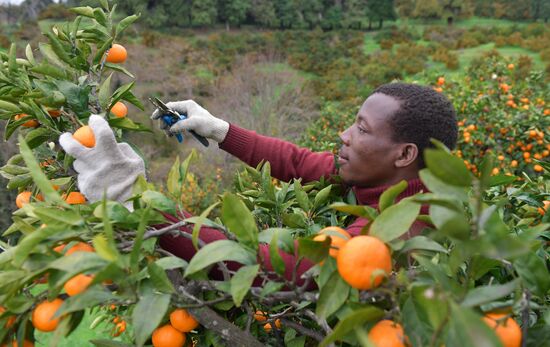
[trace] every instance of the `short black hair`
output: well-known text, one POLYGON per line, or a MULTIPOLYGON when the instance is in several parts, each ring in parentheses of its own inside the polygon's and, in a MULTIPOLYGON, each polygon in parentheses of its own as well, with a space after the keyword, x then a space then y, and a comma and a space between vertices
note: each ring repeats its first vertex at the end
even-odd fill
POLYGON ((390 83, 379 86, 372 94, 381 93, 393 97, 400 103, 400 107, 390 119, 390 126, 393 130, 392 139, 397 142, 404 142, 415 143, 419 150, 419 164, 421 168, 425 167, 423 152, 426 148, 433 147, 430 138, 438 139, 451 150, 455 148, 458 136, 458 129, 455 109, 451 102, 443 94, 436 91, 431 87, 414 84, 402 83, 390 83))

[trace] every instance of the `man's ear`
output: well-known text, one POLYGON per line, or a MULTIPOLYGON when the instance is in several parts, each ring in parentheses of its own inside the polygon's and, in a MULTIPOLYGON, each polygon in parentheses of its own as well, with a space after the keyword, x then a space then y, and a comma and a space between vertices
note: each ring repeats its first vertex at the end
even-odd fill
POLYGON ((418 158, 419 152, 417 145, 413 143, 406 143, 399 146, 399 156, 395 162, 395 166, 399 168, 406 167, 412 164, 418 158))

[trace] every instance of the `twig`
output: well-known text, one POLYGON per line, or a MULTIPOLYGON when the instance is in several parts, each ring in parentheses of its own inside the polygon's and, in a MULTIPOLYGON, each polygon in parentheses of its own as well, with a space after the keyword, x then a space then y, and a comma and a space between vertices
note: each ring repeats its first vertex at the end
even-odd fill
POLYGON ((305 327, 299 324, 289 320, 282 318, 281 323, 286 326, 292 328, 297 331, 303 335, 305 335, 311 337, 320 342, 324 339, 324 336, 321 334, 305 327))
POLYGON ((190 223, 183 221, 181 221, 161 229, 151 229, 146 231, 144 235, 143 240, 146 240, 153 237, 157 237, 176 230, 183 226, 185 226, 189 224, 190 223))
POLYGON ((522 309, 521 313, 522 325, 522 340, 521 347, 526 347, 527 345, 527 337, 529 322, 529 315, 530 301, 531 295, 529 290, 525 289, 523 293, 523 297, 522 299, 524 306, 522 309))

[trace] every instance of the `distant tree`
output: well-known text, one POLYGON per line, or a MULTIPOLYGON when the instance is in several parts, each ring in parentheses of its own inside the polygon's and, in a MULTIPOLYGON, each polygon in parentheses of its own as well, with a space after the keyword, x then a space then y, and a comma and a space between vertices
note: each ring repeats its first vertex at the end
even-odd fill
POLYGON ((369 29, 371 29, 371 25, 372 21, 378 21, 378 29, 382 28, 384 20, 393 20, 397 18, 397 16, 394 7, 394 0, 378 0, 374 1, 367 1, 367 16, 369 19, 369 29))
POLYGON ((251 4, 250 0, 218 0, 217 5, 217 11, 220 21, 225 23, 226 30, 230 30, 230 25, 239 26, 245 20, 247 12, 250 8, 251 4))
POLYGON ((278 25, 280 29, 284 29, 291 28, 298 19, 298 13, 295 4, 295 0, 278 0, 274 1, 274 5, 277 19, 278 19, 278 25))
POLYGON ((23 15, 23 20, 36 20, 41 12, 50 5, 53 4, 53 0, 25 0, 20 4, 21 12, 23 15))
POLYGON ((409 18, 411 17, 415 7, 415 1, 413 0, 396 0, 395 3, 395 9, 399 18, 409 18))
POLYGON ((312 29, 319 25, 323 19, 323 10, 324 8, 322 0, 294 0, 294 5, 298 13, 298 17, 302 25, 304 24, 310 29, 312 29))
POLYGON ((252 0, 251 8, 249 12, 252 18, 256 24, 267 27, 273 27, 278 25, 278 21, 274 1, 270 0, 252 0))
POLYGON ((550 17, 550 0, 543 0, 540 7, 539 18, 541 18, 545 20, 543 21, 547 24, 550 17))
POLYGON ((216 0, 193 0, 191 8, 192 24, 194 26, 205 26, 215 24, 217 17, 217 13, 216 0))
POLYGON ((442 7, 442 16, 446 19, 448 24, 451 26, 456 18, 465 18, 470 17, 473 13, 473 4, 468 0, 439 0, 442 7))
POLYGON ((343 19, 344 15, 341 1, 335 1, 334 3, 329 5, 324 12, 325 12, 323 21, 322 22, 322 27, 326 29, 332 29, 344 26, 343 25, 343 19))
POLYGON ((443 10, 438 0, 416 0, 415 7, 412 14, 412 18, 427 19, 437 19, 441 18, 443 10))
POLYGON ((362 24, 365 17, 365 9, 367 5, 368 0, 346 0, 342 5, 343 12, 342 13, 342 26, 346 28, 354 28, 361 29, 362 24))

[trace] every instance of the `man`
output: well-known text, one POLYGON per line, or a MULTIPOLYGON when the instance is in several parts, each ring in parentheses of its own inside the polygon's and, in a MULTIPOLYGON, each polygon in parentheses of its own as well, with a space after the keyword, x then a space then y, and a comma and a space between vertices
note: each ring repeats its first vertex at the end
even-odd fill
MULTIPOLYGON (((328 152, 317 153, 285 141, 260 135, 215 117, 192 100, 168 103, 167 106, 178 112, 187 114, 188 119, 180 121, 169 128, 161 124, 162 129, 172 134, 191 130, 218 143, 219 147, 254 167, 263 160, 270 162, 273 177, 286 181, 299 177, 306 182, 338 174, 344 183, 353 189, 359 204, 377 207, 379 197, 386 188, 403 180, 408 181, 408 188, 397 198, 400 199, 427 190, 419 179, 418 172, 424 165, 422 153, 427 147, 431 147, 430 139, 435 138, 451 149, 455 147, 458 133, 454 108, 446 97, 430 88, 413 84, 394 83, 381 86, 370 95, 360 108, 355 122, 340 135, 342 143, 336 164, 333 154, 328 152)), ((60 142, 67 152, 76 157, 75 169, 79 174, 79 189, 87 196, 88 186, 93 185, 95 190, 102 185, 117 198, 121 201, 130 196, 133 179, 144 169, 136 169, 135 157, 124 144, 117 144, 111 139, 105 140, 112 149, 107 151, 101 143, 107 133, 105 121, 96 116, 90 119, 90 125, 96 134, 98 153, 94 155, 95 148, 86 149, 66 134, 62 135, 60 142), (95 182, 87 173, 97 169, 99 159, 106 163, 101 170, 122 170, 115 176, 109 175, 110 182, 95 182), (126 152, 128 159, 122 159, 126 152), (87 178, 81 183, 81 177, 87 178)), ((188 238, 168 236, 161 237, 160 244, 162 248, 188 261, 196 251, 188 238)), ((206 244, 226 237, 216 229, 202 228, 199 236, 206 244)), ((294 256, 280 252, 287 268, 285 278, 290 279, 296 260, 294 256)), ((368 220, 359 218, 346 228, 350 234, 357 235, 368 220)), ((259 255, 267 269, 271 269, 268 247, 264 245, 259 255)), ((423 224, 415 223, 406 237, 416 235, 421 229, 423 224)), ((313 265, 308 262, 301 262, 297 274, 302 273, 313 265)), ((156 110, 151 117, 157 119, 162 115, 156 110)), ((167 215, 168 220, 175 222, 179 218, 167 215)), ((192 232, 188 229, 181 228, 185 232, 192 232)), ((232 268, 239 265, 230 263, 232 268)))

